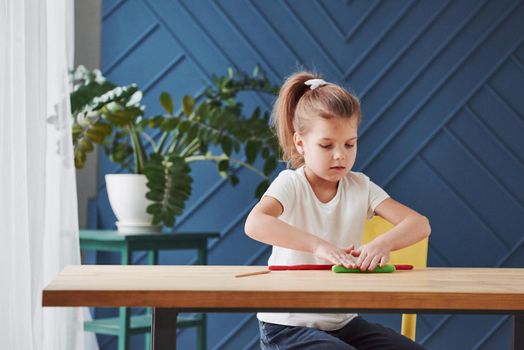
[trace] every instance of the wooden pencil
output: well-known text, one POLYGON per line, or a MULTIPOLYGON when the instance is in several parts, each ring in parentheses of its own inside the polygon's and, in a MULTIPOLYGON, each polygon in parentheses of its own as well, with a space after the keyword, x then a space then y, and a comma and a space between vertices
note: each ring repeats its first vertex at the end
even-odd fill
POLYGON ((247 273, 235 275, 235 277, 244 277, 256 275, 265 274, 272 272, 269 270, 262 270, 264 271, 260 271, 247 273))

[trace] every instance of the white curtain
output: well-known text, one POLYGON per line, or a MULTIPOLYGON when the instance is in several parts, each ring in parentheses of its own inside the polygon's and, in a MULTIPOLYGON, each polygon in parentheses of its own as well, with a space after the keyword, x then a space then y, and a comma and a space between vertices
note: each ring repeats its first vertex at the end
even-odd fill
POLYGON ((80 264, 76 188, 72 151, 68 79, 67 72, 72 63, 73 15, 73 0, 0 0, 0 347, 4 349, 23 350, 42 349, 57 350, 84 349, 82 308, 42 308, 41 303, 42 290, 66 265, 80 264))

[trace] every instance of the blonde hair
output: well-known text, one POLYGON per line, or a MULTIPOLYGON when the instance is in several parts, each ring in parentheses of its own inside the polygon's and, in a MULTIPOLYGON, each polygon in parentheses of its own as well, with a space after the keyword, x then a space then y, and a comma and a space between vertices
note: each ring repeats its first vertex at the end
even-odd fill
POLYGON ((357 126, 360 122, 361 118, 360 104, 357 98, 338 85, 329 83, 312 88, 304 83, 310 79, 321 79, 319 75, 304 71, 295 73, 288 77, 281 88, 273 109, 273 121, 278 139, 283 153, 282 158, 294 169, 304 165, 304 158, 296 149, 293 140, 294 132, 301 134, 307 132, 308 121, 318 116, 325 119, 338 118, 356 118, 357 126))

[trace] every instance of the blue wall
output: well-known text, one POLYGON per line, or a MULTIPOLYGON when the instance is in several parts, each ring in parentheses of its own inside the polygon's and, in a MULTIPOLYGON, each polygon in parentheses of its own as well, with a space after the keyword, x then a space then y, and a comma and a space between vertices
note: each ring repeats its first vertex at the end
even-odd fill
MULTIPOLYGON (((363 1, 271 1, 257 0, 233 1, 105 0, 104 4, 102 50, 103 71, 110 79, 119 83, 136 83, 147 92, 145 99, 149 116, 159 111, 158 95, 163 91, 171 92, 178 102, 184 94, 197 94, 213 73, 225 73, 228 66, 250 71, 258 62, 276 84, 300 66, 320 71, 329 80, 351 88, 362 100, 364 116, 360 135, 358 160, 355 169, 366 173, 394 197, 428 216, 432 224, 429 257, 429 266, 524 267, 524 97, 524 3, 515 0, 479 1, 363 1)), ((210 264, 265 264, 269 249, 243 236, 243 223, 250 208, 254 205, 253 187, 259 180, 248 171, 240 170, 241 186, 233 188, 218 177, 212 165, 199 164, 194 167, 194 193, 185 212, 178 220, 180 230, 218 230, 223 237, 210 245, 210 264)), ((418 321, 418 340, 430 349, 506 349, 510 347, 511 320, 508 316, 422 315, 418 321)), ((210 314, 209 349, 257 349, 257 321, 252 314, 210 314)), ((104 173, 120 171, 102 156, 100 160, 100 187, 91 216, 98 227, 113 227, 114 218, 109 207, 103 179, 104 173)), ((162 263, 190 263, 195 256, 189 254, 161 255, 162 263)), ((185 330, 180 336, 181 349, 193 348, 195 333, 185 330)), ((398 329, 398 316, 369 316, 398 329)), ((272 101, 259 96, 247 96, 248 102, 270 107, 272 101)), ((103 349, 116 348, 114 338, 103 337, 103 349)), ((114 257, 103 255, 104 261, 115 261, 114 257)))

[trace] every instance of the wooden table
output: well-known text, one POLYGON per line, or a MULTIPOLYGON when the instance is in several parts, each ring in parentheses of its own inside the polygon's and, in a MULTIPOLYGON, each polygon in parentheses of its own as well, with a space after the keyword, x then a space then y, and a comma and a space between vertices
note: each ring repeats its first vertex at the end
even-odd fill
POLYGON ((432 268, 408 271, 399 271, 389 274, 336 274, 329 271, 274 271, 268 274, 236 278, 237 274, 265 270, 267 267, 244 266, 73 266, 67 267, 43 290, 43 306, 92 306, 103 307, 126 306, 154 307, 152 330, 152 349, 174 349, 176 345, 176 317, 179 312, 197 311, 212 312, 279 311, 328 312, 380 312, 512 314, 514 318, 514 349, 524 349, 524 269, 468 268, 432 268))

